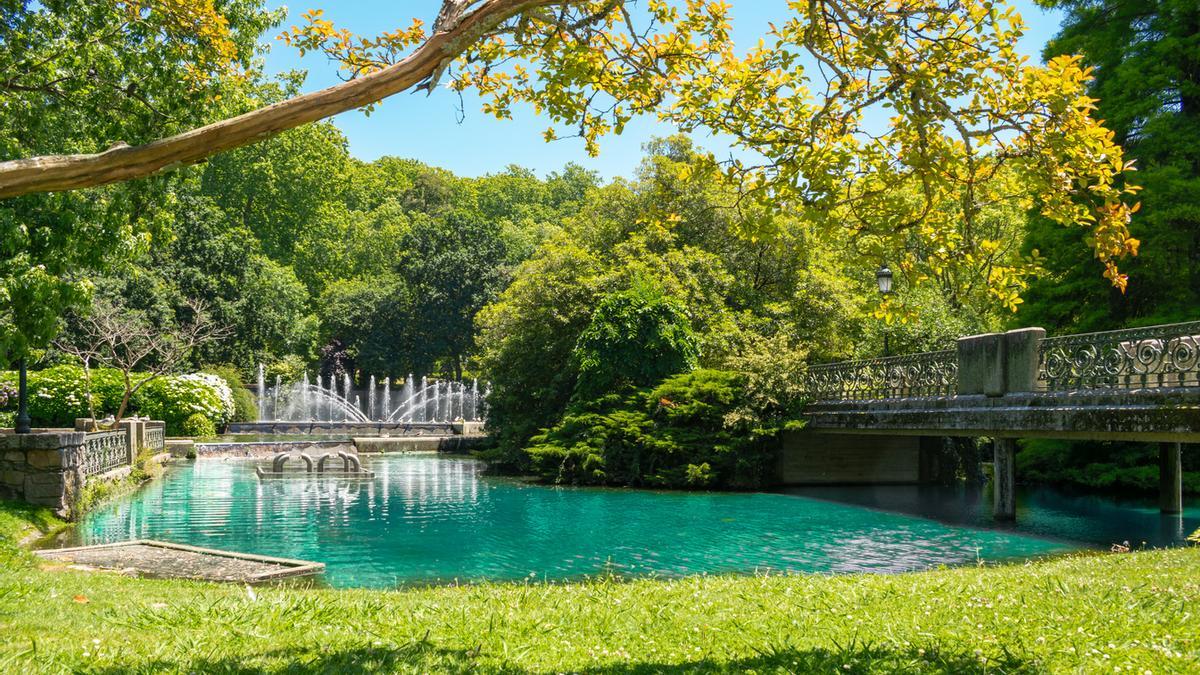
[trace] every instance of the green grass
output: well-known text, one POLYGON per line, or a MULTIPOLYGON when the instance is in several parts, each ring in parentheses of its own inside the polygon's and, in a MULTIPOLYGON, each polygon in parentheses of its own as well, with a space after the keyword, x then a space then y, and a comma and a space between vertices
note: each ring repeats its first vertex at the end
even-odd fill
MULTIPOLYGON (((22 555, 0 569, 0 672, 362 672, 385 671, 654 673, 659 672, 1078 672, 1200 672, 1200 549, 1110 555, 1082 555, 1025 565, 954 569, 889 576, 726 576, 631 582, 608 580, 568 584, 489 584, 382 592, 236 586, 125 578, 118 575, 39 570, 22 555)), ((17 524, 34 512, 0 504, 0 538, 22 530, 17 524)))

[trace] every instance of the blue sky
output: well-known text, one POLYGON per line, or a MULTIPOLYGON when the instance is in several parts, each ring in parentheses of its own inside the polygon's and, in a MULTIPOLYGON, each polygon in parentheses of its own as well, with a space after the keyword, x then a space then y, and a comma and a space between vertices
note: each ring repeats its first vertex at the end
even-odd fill
MULTIPOLYGON (((528 110, 514 110, 514 119, 502 121, 480 112, 478 99, 465 94, 462 107, 466 117, 460 123, 460 104, 457 94, 441 89, 430 96, 402 93, 382 102, 369 117, 355 110, 338 116, 333 121, 348 136, 351 155, 367 161, 386 155, 415 158, 469 177, 500 171, 510 164, 526 166, 541 176, 574 161, 608 178, 631 175, 640 160, 642 144, 654 137, 671 134, 674 129, 651 118, 633 120, 621 136, 603 138, 600 157, 589 158, 578 138, 546 143, 541 136, 549 121, 528 110)), ((412 17, 420 17, 430 26, 440 0, 336 0, 299 0, 297 5, 270 0, 271 7, 288 6, 288 19, 281 29, 300 22, 300 14, 311 8, 323 8, 327 19, 358 34, 372 35, 408 24, 412 17)), ((318 54, 299 58, 297 51, 270 36, 271 49, 265 60, 268 74, 297 69, 307 70, 306 92, 338 83, 336 67, 318 54)), ((734 36, 739 45, 752 45, 767 32, 767 22, 780 21, 788 15, 786 0, 734 0, 734 36)), ((1021 46, 1024 52, 1036 57, 1060 24, 1061 13, 1041 11, 1031 0, 1014 0, 1028 27, 1021 46)), ((727 145, 717 138, 699 138, 701 143, 721 156, 729 153, 727 145)))

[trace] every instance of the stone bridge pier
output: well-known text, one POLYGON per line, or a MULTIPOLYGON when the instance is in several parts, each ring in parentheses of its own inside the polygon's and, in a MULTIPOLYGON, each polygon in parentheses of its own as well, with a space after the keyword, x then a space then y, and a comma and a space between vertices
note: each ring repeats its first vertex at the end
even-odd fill
POLYGON ((937 473, 936 444, 944 437, 989 438, 992 444, 994 516, 1001 520, 1015 520, 1016 449, 1019 438, 1158 442, 1161 512, 1174 515, 1182 511, 1182 444, 1200 442, 1200 321, 1182 324, 1048 338, 1041 327, 959 338, 954 350, 811 366, 805 386, 810 402, 804 410, 805 430, 784 434, 777 470, 778 481, 784 484, 873 484, 930 482, 937 473))

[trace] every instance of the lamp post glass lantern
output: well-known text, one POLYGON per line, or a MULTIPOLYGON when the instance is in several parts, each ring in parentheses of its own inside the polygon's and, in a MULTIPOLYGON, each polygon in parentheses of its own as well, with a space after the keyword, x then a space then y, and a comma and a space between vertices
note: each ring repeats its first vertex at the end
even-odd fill
POLYGON ((893 273, 886 264, 882 264, 876 273, 876 279, 879 290, 882 295, 886 296, 892 292, 893 273))
MULTIPOLYGON (((886 297, 892 292, 893 280, 893 274, 889 267, 884 262, 876 272, 876 279, 878 288, 881 294, 886 297)), ((884 357, 890 356, 889 336, 886 324, 885 324, 883 333, 884 345, 884 357)))

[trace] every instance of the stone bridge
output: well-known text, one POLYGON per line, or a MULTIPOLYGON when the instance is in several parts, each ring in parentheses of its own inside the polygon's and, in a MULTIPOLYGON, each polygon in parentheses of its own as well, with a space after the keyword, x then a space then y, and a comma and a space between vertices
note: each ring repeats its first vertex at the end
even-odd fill
POLYGON ((786 437, 779 469, 782 482, 913 482, 923 478, 923 438, 957 436, 992 438, 994 451, 994 508, 997 519, 1014 519, 1015 439, 1046 438, 1160 442, 1160 499, 1163 512, 1178 513, 1181 509, 1181 443, 1200 442, 1200 322, 1187 323, 1049 338, 1041 327, 960 338, 952 350, 810 366, 807 375, 806 429, 786 437))

